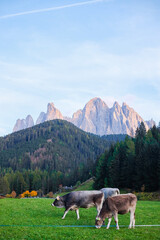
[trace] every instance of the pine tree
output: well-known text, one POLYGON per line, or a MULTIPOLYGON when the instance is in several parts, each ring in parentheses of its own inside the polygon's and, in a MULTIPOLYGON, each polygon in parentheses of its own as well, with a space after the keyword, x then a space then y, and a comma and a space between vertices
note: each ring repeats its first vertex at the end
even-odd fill
POLYGON ((3 177, 2 175, 0 178, 0 194, 7 195, 5 194, 9 193, 10 189, 9 188, 9 183, 6 176, 3 177))

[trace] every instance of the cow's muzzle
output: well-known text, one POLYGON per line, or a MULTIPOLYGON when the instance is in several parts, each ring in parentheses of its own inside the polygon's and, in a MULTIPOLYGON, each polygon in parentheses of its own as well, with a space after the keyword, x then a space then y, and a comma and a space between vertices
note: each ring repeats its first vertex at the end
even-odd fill
POLYGON ((94 226, 98 229, 102 227, 98 225, 97 225, 94 226))

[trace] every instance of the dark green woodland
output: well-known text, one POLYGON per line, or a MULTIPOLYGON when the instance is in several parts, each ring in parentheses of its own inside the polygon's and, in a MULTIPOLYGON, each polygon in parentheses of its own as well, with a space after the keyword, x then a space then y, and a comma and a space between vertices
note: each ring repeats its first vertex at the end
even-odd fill
MULTIPOLYGON (((54 120, 52 121, 48 121, 30 128, 16 132, 0 138, 0 170, 1 168, 0 192, 5 194, 14 190, 19 194, 26 190, 37 190, 41 189, 44 193, 51 191, 55 192, 58 188, 60 184, 70 186, 68 185, 73 185, 78 181, 84 181, 90 177, 95 166, 96 159, 110 146, 111 142, 115 141, 113 137, 110 140, 104 139, 98 136, 84 132, 67 121, 59 120, 54 120)), ((125 135, 120 135, 118 139, 124 139, 125 135)))
POLYGON ((0 194, 7 194, 14 190, 18 195, 26 190, 39 190, 45 194, 51 191, 56 192, 60 185, 67 186, 75 185, 78 182, 82 182, 94 176, 95 178, 94 188, 99 189, 107 186, 112 187, 127 188, 139 190, 143 187, 147 191, 154 191, 160 189, 160 135, 159 128, 154 127, 147 132, 143 124, 137 129, 135 139, 124 135, 119 135, 99 136, 84 132, 69 122, 61 120, 54 120, 45 122, 28 129, 22 130, 0 138, 0 194))
POLYGON ((135 138, 126 137, 124 141, 119 142, 109 148, 109 150, 106 150, 97 161, 94 188, 98 189, 109 186, 111 187, 126 188, 138 191, 155 191, 160 189, 160 128, 156 128, 155 126, 147 132, 143 123, 141 123, 140 127, 137 129, 135 138))

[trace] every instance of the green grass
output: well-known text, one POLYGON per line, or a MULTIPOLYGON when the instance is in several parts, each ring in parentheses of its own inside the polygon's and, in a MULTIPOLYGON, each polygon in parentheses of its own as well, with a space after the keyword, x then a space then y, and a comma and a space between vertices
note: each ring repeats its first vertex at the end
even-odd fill
POLYGON ((93 186, 94 180, 92 179, 90 179, 86 181, 76 188, 75 191, 91 190, 93 190, 93 186))
MULTIPOLYGON (((104 239, 124 240, 127 239, 141 239, 145 240, 154 239, 160 239, 160 227, 137 227, 134 229, 128 229, 128 227, 123 227, 118 231, 115 227, 111 227, 108 231, 106 228, 97 229, 93 227, 49 227, 49 225, 57 225, 61 226, 66 225, 81 225, 94 225, 96 213, 96 208, 84 209, 80 209, 80 220, 76 220, 76 215, 74 211, 69 212, 63 221, 61 218, 65 209, 58 209, 51 206, 52 199, 0 199, 0 225, 22 225, 20 226, 16 226, 0 227, 0 239, 39 239, 37 240, 44 239, 88 239, 99 239, 97 240, 104 239), (33 227, 33 225, 37 225, 37 227, 33 227)), ((160 224, 160 202, 142 201, 138 201, 137 205, 136 214, 136 225, 155 225, 160 224)), ((119 225, 129 225, 129 213, 123 216, 119 215, 119 225)), ((113 220, 112 220, 111 226, 115 225, 113 220)))

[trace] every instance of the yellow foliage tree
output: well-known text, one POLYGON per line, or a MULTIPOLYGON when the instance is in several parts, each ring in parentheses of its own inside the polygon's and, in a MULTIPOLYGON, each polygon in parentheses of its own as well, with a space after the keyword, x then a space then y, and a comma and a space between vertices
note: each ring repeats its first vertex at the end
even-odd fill
POLYGON ((33 191, 35 190, 31 191, 30 195, 31 193, 31 197, 36 197, 37 195, 37 191, 33 191))
POLYGON ((21 198, 28 197, 32 196, 31 195, 31 194, 28 190, 26 191, 21 194, 21 198))
POLYGON ((36 197, 37 195, 37 191, 34 191, 34 190, 30 192, 28 190, 26 191, 21 194, 21 198, 28 197, 36 197))

